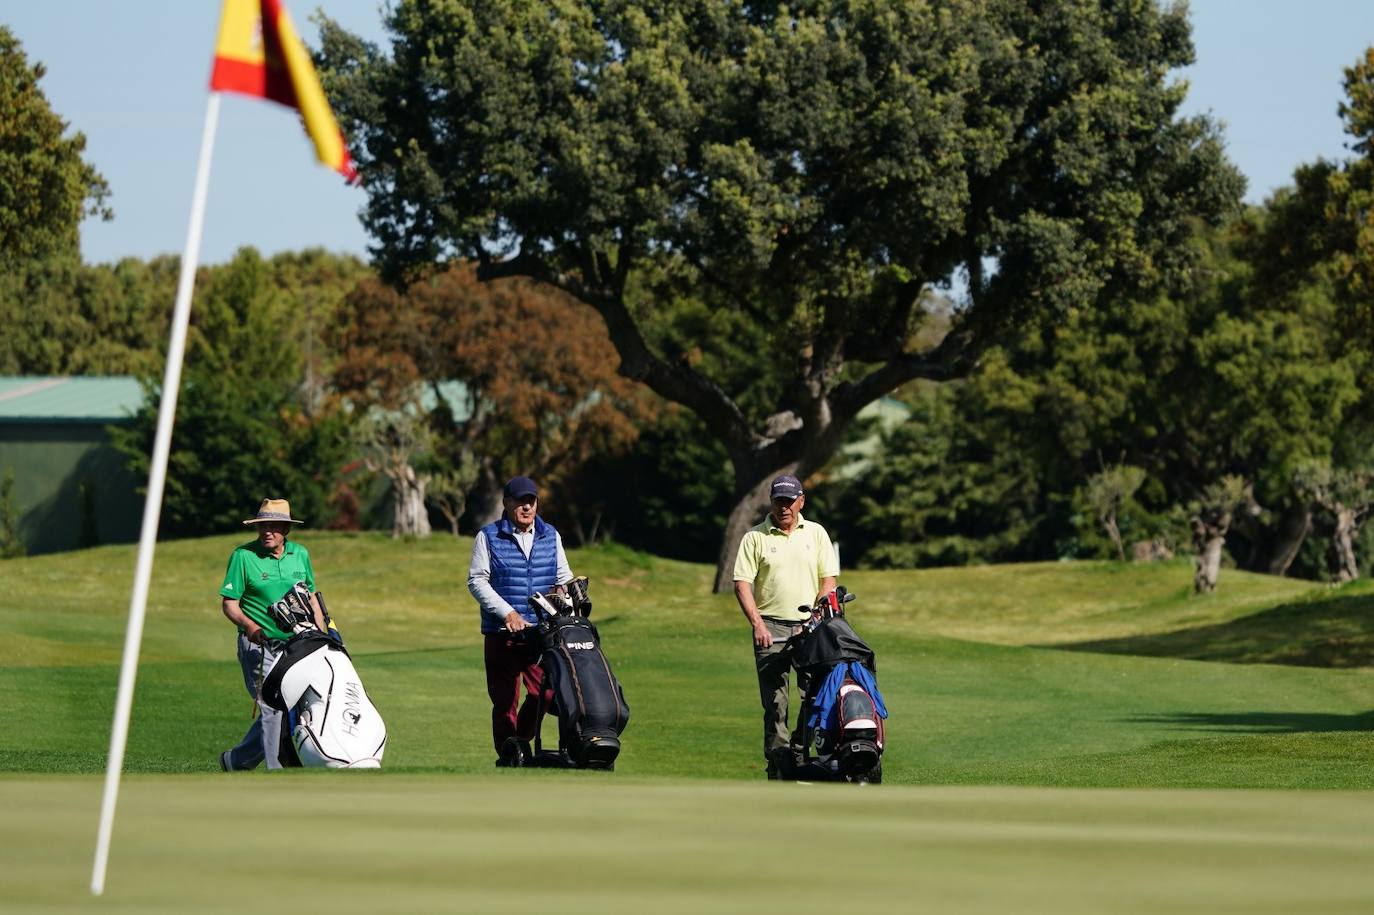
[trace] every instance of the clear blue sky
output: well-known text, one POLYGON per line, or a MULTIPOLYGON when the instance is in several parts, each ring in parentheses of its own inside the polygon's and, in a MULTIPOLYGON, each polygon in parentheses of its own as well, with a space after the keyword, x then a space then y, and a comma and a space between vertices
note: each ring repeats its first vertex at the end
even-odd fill
MULTIPOLYGON (((116 216, 112 222, 85 221, 82 231, 83 255, 93 262, 180 252, 183 247, 219 8, 216 0, 11 0, 0 7, 0 21, 16 33, 30 59, 44 62, 49 72, 40 84, 57 112, 88 138, 88 157, 110 182, 116 216)), ((1182 74, 1191 82, 1187 111, 1209 111, 1225 122, 1229 154, 1249 179, 1248 199, 1257 202, 1290 180, 1294 166, 1321 156, 1338 159, 1348 154, 1336 109, 1341 97, 1341 73, 1374 39, 1374 0, 1194 0, 1191 8, 1198 62, 1182 74)), ((241 245, 253 244, 266 254, 312 246, 365 255, 368 241, 357 220, 364 194, 318 164, 293 112, 274 104, 226 95, 221 112, 202 249, 202 262, 223 262, 241 245)), ((318 32, 309 19, 320 6, 346 27, 381 42, 381 0, 287 1, 294 21, 308 44, 317 46, 318 32)))

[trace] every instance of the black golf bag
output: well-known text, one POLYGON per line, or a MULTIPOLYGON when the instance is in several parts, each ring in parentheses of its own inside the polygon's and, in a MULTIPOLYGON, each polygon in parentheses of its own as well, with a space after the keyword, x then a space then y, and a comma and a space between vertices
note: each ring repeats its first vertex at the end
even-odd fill
POLYGON ((793 664, 808 682, 796 722, 804 753, 800 761, 784 760, 779 772, 785 777, 809 780, 836 780, 879 783, 882 777, 881 757, 884 749, 887 711, 876 681, 876 658, 873 651, 854 631, 844 616, 843 605, 855 598, 842 587, 818 600, 812 614, 792 643, 793 664), (794 763, 788 773, 786 762, 794 763))
MULTIPOLYGON (((279 628, 294 633, 262 685, 263 702, 291 717, 291 741, 301 765, 308 767, 349 768, 380 768, 387 737, 385 724, 367 694, 349 655, 340 641, 320 631, 314 622, 309 589, 299 581, 287 595, 270 608, 279 628)), ((323 609, 323 596, 316 593, 323 609)))
POLYGON ((540 716, 542 720, 544 697, 551 689, 559 724, 559 752, 552 753, 543 750, 541 737, 536 735, 533 757, 526 758, 516 749, 514 765, 558 766, 612 770, 621 747, 619 737, 627 725, 630 712, 620 685, 601 650, 598 630, 590 621, 591 602, 587 594, 587 578, 578 578, 569 584, 567 594, 536 594, 528 601, 539 619, 538 631, 544 680, 540 695, 540 716))

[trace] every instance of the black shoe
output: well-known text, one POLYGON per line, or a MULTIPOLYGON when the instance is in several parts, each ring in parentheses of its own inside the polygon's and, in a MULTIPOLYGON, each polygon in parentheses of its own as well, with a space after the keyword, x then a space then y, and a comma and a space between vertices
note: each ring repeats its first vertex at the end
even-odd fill
POLYGON ((779 780, 779 776, 776 768, 770 760, 766 767, 766 778, 769 780, 779 780))
POLYGON ((496 767, 522 767, 531 759, 532 755, 530 751, 528 742, 511 736, 504 741, 499 751, 499 756, 496 762, 496 767))
POLYGON ((797 758, 793 750, 789 747, 778 747, 768 752, 768 769, 770 778, 778 780, 791 780, 795 778, 797 766, 797 758))

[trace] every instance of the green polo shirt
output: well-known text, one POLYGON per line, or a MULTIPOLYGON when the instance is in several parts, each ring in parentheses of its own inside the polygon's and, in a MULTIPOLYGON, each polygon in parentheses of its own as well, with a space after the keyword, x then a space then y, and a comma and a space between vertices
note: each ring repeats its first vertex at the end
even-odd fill
POLYGON ((801 515, 790 536, 776 526, 770 514, 758 525, 745 533, 738 551, 733 574, 734 580, 752 582, 755 603, 762 617, 793 622, 806 618, 807 612, 799 612, 798 607, 810 608, 814 604, 822 579, 839 575, 838 563, 828 534, 820 524, 806 521, 801 515))
POLYGON ((314 576, 308 551, 304 546, 286 540, 282 557, 278 560, 255 539, 236 548, 230 556, 223 584, 219 593, 223 597, 237 599, 243 612, 260 625, 269 638, 285 640, 291 636, 276 627, 268 610, 269 606, 282 598, 297 581, 304 581, 312 591, 316 590, 314 576))

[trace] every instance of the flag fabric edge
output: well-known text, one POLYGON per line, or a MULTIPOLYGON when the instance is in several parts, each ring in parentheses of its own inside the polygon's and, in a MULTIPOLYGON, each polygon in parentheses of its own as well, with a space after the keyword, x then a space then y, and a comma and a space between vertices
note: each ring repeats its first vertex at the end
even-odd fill
POLYGON ((308 51, 299 37, 281 0, 223 0, 209 88, 215 92, 229 92, 273 101, 298 111, 320 163, 342 174, 349 183, 358 183, 359 177, 344 138, 326 98, 308 51))

